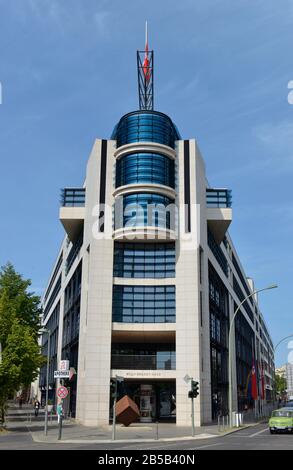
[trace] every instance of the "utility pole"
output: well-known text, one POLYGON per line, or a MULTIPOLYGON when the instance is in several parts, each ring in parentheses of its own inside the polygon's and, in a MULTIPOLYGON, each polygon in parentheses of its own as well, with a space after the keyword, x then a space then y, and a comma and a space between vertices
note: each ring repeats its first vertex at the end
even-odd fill
POLYGON ((244 298, 237 308, 232 317, 229 328, 228 343, 228 367, 229 389, 229 415, 230 427, 232 427, 233 405, 233 387, 232 364, 232 331, 236 315, 237 315, 241 307, 249 298, 262 291, 273 289, 279 287, 276 285, 272 285, 265 288, 260 289, 256 290, 249 295, 244 298))
POLYGON ((48 401, 49 381, 49 376, 50 356, 50 346, 51 332, 48 328, 43 328, 41 333, 46 333, 48 334, 47 353, 47 359, 46 378, 46 389, 45 408, 45 416, 44 433, 47 437, 48 429, 48 401))
POLYGON ((190 382, 191 388, 189 392, 188 393, 188 397, 191 398, 191 415, 192 433, 192 437, 196 436, 195 435, 195 425, 194 406, 194 398, 196 398, 199 394, 199 382, 195 380, 187 374, 184 378, 184 380, 186 383, 190 382))
POLYGON ((113 411, 112 430, 112 440, 115 440, 116 438, 116 407, 118 392, 118 382, 123 382, 124 380, 124 378, 116 375, 114 379, 111 380, 111 392, 113 393, 112 397, 114 398, 113 403, 113 411))

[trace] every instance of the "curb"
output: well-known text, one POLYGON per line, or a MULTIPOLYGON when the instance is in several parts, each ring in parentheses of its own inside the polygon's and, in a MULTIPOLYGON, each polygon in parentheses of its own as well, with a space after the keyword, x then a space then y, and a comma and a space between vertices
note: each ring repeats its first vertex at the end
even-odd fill
POLYGON ((65 439, 60 441, 56 440, 57 441, 48 441, 39 439, 32 435, 34 442, 52 444, 57 444, 55 443, 64 444, 97 444, 132 443, 142 443, 167 442, 171 442, 193 440, 208 439, 222 437, 218 435, 213 435, 201 434, 193 437, 191 436, 176 437, 170 438, 161 438, 157 439, 153 438, 145 439, 118 439, 114 440, 114 441, 110 439, 98 440, 65 439))
POLYGON ((110 439, 99 439, 95 440, 83 439, 66 439, 59 441, 58 440, 50 441, 40 439, 31 432, 34 442, 42 443, 55 444, 95 444, 134 443, 143 443, 166 442, 186 441, 207 439, 223 437, 248 428, 256 426, 263 423, 253 423, 237 428, 228 431, 222 434, 200 434, 196 436, 192 437, 193 436, 171 437, 161 438, 157 439, 153 438, 129 439, 117 439, 114 441, 110 439))

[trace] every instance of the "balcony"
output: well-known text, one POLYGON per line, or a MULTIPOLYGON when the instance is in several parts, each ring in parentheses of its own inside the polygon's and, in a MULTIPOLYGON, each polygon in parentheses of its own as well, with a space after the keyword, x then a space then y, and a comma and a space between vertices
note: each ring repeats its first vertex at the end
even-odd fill
POLYGON ((231 190, 223 189, 207 188, 206 193, 207 216, 207 220, 208 226, 212 233, 216 243, 220 244, 223 240, 230 224, 232 220, 232 211, 231 207, 232 203, 232 199, 231 190))
POLYGON ((124 370, 176 370, 176 365, 175 352, 165 352, 149 355, 140 355, 112 354, 111 361, 111 369, 124 370))
POLYGON ((59 214, 59 218, 70 240, 71 240, 73 243, 80 234, 83 225, 85 214, 85 188, 64 188, 61 192, 61 199, 60 201, 61 205, 59 214))

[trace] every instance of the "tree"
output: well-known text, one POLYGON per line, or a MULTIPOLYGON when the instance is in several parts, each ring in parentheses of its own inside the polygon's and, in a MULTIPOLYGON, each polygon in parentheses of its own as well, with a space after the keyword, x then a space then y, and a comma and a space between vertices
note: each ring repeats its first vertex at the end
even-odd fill
POLYGON ((37 377, 39 368, 44 364, 45 360, 41 353, 41 349, 38 343, 39 332, 41 325, 40 320, 41 310, 39 297, 28 291, 31 281, 23 279, 21 275, 17 273, 11 263, 7 263, 0 271, 0 424, 5 423, 5 418, 6 404, 9 397, 22 387, 29 386, 32 381, 37 377))
POLYGON ((275 387, 276 393, 281 395, 285 393, 287 388, 287 383, 286 378, 283 377, 278 375, 275 375, 275 387))

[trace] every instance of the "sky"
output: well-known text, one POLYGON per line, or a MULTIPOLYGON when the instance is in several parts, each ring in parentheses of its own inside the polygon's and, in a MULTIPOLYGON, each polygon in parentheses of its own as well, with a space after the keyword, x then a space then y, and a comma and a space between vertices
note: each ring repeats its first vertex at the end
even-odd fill
MULTIPOLYGON (((10 260, 19 272, 31 279, 33 291, 41 295, 45 287, 64 234, 58 219, 60 188, 82 185, 87 160, 95 138, 109 138, 114 126, 123 114, 138 109, 136 58, 136 50, 144 48, 144 23, 148 20, 149 44, 155 55, 155 109, 166 113, 174 120, 183 138, 196 138, 206 163, 208 179, 211 186, 231 188, 233 197, 233 221, 229 230, 247 275, 253 278, 258 289, 277 282, 278 289, 261 293, 259 301, 274 343, 293 332, 292 299, 293 258, 292 252, 293 218, 293 106, 288 103, 288 84, 293 78, 293 0, 149 0, 17 0, 0 0, 0 79, 2 94, 0 109, 0 196, 1 204, 0 233, 0 265, 10 260)), ((278 350, 276 356, 277 365, 287 362, 289 350, 286 341, 278 350)))

